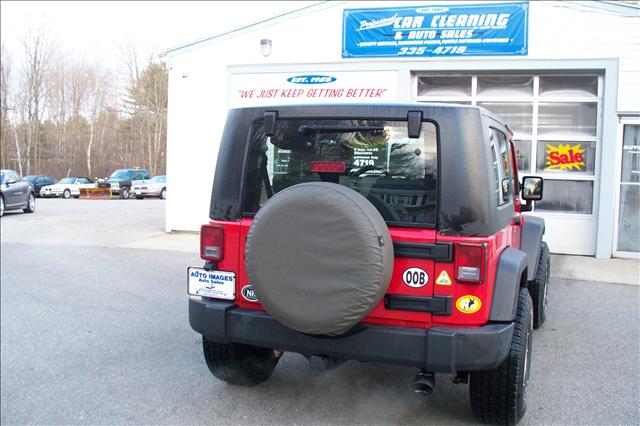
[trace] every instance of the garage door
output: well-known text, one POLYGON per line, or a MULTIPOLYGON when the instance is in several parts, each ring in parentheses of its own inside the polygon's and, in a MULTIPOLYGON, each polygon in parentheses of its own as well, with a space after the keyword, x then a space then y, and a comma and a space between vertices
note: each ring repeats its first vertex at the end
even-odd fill
POLYGON ((602 76, 587 73, 555 74, 532 73, 478 74, 425 74, 415 73, 414 90, 418 102, 448 102, 482 106, 502 118, 514 132, 520 175, 536 175, 545 178, 544 200, 536 204, 533 214, 546 218, 547 226, 546 238, 552 252, 588 255, 595 255, 601 132, 601 122, 602 76))

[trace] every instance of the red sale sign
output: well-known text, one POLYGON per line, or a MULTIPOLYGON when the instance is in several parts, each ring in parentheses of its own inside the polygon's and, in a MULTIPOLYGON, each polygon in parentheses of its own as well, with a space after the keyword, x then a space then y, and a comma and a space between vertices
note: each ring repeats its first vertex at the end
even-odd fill
POLYGON ((576 170, 581 171, 584 166, 585 168, 585 160, 586 158, 585 149, 581 149, 581 144, 572 145, 566 144, 565 145, 559 144, 555 146, 547 144, 547 160, 545 164, 545 169, 570 170, 576 169, 576 170))

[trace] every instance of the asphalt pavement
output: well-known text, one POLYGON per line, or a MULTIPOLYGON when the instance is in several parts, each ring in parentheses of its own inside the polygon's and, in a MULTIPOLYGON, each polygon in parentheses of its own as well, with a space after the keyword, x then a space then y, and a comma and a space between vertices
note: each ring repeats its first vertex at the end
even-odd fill
MULTIPOLYGON (((137 201, 39 200, 36 214, 8 214, 0 220, 0 424, 471 424, 475 424, 468 401, 468 386, 452 384, 446 375, 438 375, 435 393, 429 396, 414 395, 411 384, 417 369, 369 363, 349 362, 333 370, 318 374, 301 355, 285 353, 273 376, 264 384, 251 388, 228 385, 211 376, 203 360, 200 337, 189 328, 186 289, 186 266, 201 264, 197 246, 190 250, 162 250, 152 247, 163 232, 164 201, 154 200, 137 201)), ((520 424, 640 424, 640 286, 552 279, 550 317, 542 328, 535 332, 527 414, 520 424)))

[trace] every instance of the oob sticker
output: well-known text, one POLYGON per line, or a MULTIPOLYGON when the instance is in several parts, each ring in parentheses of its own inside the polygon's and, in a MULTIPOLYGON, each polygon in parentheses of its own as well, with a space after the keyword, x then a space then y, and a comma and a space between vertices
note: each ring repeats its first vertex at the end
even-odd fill
POLYGON ((402 275, 403 282, 408 286, 415 288, 424 287, 428 282, 429 278, 428 273, 424 270, 418 267, 414 267, 405 270, 402 275))

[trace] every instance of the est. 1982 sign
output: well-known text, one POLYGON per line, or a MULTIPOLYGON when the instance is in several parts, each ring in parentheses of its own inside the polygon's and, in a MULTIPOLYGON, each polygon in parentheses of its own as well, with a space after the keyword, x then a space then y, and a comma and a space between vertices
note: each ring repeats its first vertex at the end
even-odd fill
POLYGON ((529 2, 504 3, 405 7, 391 8, 345 9, 343 16, 343 36, 342 56, 346 58, 351 57, 410 57, 527 55, 529 2))

